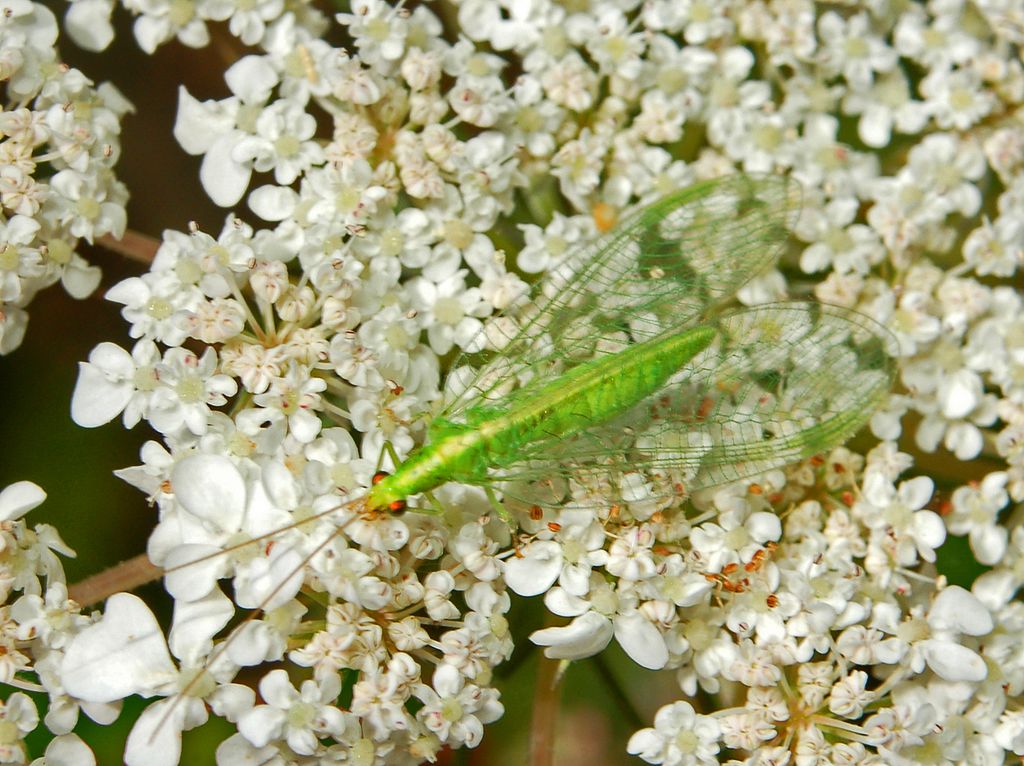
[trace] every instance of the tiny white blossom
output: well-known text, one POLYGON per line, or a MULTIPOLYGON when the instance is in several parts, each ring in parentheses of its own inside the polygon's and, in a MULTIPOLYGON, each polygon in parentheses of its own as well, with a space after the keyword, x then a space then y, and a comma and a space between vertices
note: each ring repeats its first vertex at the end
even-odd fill
POLYGON ((898 57, 896 52, 870 30, 870 18, 867 13, 860 13, 845 19, 837 13, 830 11, 822 15, 818 23, 819 34, 822 42, 820 50, 823 65, 829 74, 841 73, 854 89, 864 89, 870 85, 875 72, 888 72, 895 66, 898 57))
POLYGON ((670 766, 713 766, 718 763, 719 741, 721 730, 715 719, 709 716, 696 714, 692 706, 687 702, 679 701, 660 708, 655 716, 653 728, 641 729, 632 735, 627 746, 628 753, 639 756, 648 763, 670 766))
POLYGON ((421 683, 413 693, 424 703, 416 716, 443 742, 455 748, 462 746, 475 747, 480 743, 483 733, 483 724, 492 722, 503 716, 504 708, 494 691, 465 683, 465 677, 452 665, 442 664, 435 670, 431 687, 421 683))
POLYGON ((1009 477, 1006 472, 998 471, 986 475, 980 484, 975 483, 957 488, 951 498, 953 512, 945 521, 950 532, 957 535, 969 535, 971 548, 980 563, 991 566, 997 564, 1002 558, 1006 550, 1008 535, 1006 528, 996 524, 999 512, 1010 500, 1005 488, 1009 477))
POLYGON ((299 691, 293 687, 285 670, 277 669, 266 674, 259 683, 260 694, 265 703, 242 713, 238 720, 239 732, 256 747, 261 747, 277 739, 283 739, 294 752, 303 755, 314 755, 320 745, 319 739, 325 737, 338 737, 346 730, 346 714, 332 704, 340 691, 340 678, 336 675, 328 676, 319 682, 311 680, 303 681, 299 691))

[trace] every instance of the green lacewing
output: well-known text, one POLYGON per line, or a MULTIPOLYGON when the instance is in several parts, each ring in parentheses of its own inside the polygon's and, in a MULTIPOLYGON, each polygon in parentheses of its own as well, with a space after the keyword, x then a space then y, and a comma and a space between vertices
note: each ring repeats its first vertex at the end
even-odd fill
POLYGON ((458 359, 448 385, 457 392, 429 427, 427 443, 371 488, 362 503, 368 511, 401 508, 406 498, 451 481, 501 488, 508 497, 525 484, 566 478, 564 488, 546 496, 555 505, 616 502, 579 489, 581 484, 608 488, 644 486, 643 498, 657 502, 691 491, 758 474, 828 450, 858 431, 888 392, 893 379, 892 340, 884 328, 857 312, 813 302, 791 302, 727 310, 724 306, 747 281, 773 263, 788 236, 787 225, 797 210, 797 185, 786 177, 733 175, 692 185, 637 211, 604 236, 570 254, 540 286, 534 300, 517 314, 518 321, 504 316, 489 327, 485 351, 458 359))
MULTIPOLYGON (((448 402, 429 425, 426 443, 400 462, 390 475, 379 475, 366 494, 287 527, 304 526, 314 518, 347 511, 339 526, 403 510, 407 499, 453 481, 482 487, 505 520, 513 520, 510 508, 533 515, 544 508, 624 506, 640 519, 672 506, 691 492, 754 476, 830 450, 859 430, 888 394, 894 375, 895 340, 882 326, 856 311, 805 300, 730 309, 739 288, 776 261, 798 207, 798 184, 782 176, 733 175, 694 184, 637 210, 609 232, 571 253, 537 287, 531 301, 485 325, 482 351, 461 354, 446 382, 448 402)), ((271 609, 290 599, 301 583, 304 564, 282 558, 271 569, 284 575, 257 608, 271 609)), ((196 559, 165 562, 171 593, 177 572, 227 552, 223 550, 196 559)), ((232 550, 286 531, 281 530, 232 546, 232 550)))

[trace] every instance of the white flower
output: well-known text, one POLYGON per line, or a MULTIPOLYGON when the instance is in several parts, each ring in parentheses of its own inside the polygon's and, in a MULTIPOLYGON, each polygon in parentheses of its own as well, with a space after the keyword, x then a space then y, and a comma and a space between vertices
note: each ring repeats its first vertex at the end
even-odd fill
POLYGON ((545 605, 556 614, 574 618, 569 625, 538 630, 531 634, 530 641, 545 647, 545 656, 555 659, 580 659, 594 655, 603 650, 614 637, 629 657, 644 668, 657 669, 664 667, 668 660, 668 650, 664 637, 658 627, 636 608, 634 596, 627 591, 619 592, 593 574, 586 598, 573 596, 559 587, 551 588, 545 596, 545 605))
POLYGON ((885 604, 874 607, 871 627, 859 624, 853 625, 842 631, 835 642, 839 655, 858 665, 871 665, 879 663, 894 664, 903 658, 907 650, 906 642, 899 638, 886 637, 886 632, 896 632, 897 626, 891 621, 898 616, 891 604, 885 604))
POLYGON ((878 76, 868 89, 850 91, 843 99, 844 110, 851 114, 861 114, 858 124, 858 135, 868 147, 881 148, 889 144, 894 129, 905 134, 919 133, 925 126, 930 116, 930 110, 927 104, 913 99, 906 75, 902 70, 896 69, 878 76))
POLYGON ((354 38, 360 59, 370 65, 379 67, 385 71, 390 63, 401 59, 405 48, 405 39, 410 27, 407 17, 395 8, 380 0, 358 0, 351 5, 352 13, 340 13, 335 16, 339 23, 348 27, 349 34, 354 38))
MULTIPOLYGON (((419 341, 421 326, 419 318, 410 317, 409 312, 400 305, 385 307, 363 323, 359 328, 358 336, 364 350, 373 352, 379 373, 390 380, 406 380, 410 363, 410 354, 420 347, 419 341)), ((331 351, 336 354, 339 349, 336 345, 331 351)))
POLYGON ((151 54, 163 43, 175 37, 184 45, 195 48, 203 47, 209 43, 209 34, 203 19, 197 14, 195 7, 187 7, 183 13, 177 6, 163 0, 130 0, 125 7, 140 14, 135 22, 133 30, 137 42, 144 51, 151 54))
POLYGON ((20 640, 38 640, 45 646, 58 649, 62 648, 71 640, 73 628, 84 619, 77 615, 78 610, 76 605, 68 599, 67 586, 59 581, 49 585, 44 598, 33 594, 22 595, 11 607, 10 614, 12 619, 18 623, 17 634, 20 640))
POLYGON ((122 413, 125 427, 130 428, 147 416, 153 391, 160 385, 156 366, 159 361, 159 350, 153 342, 144 339, 134 346, 131 354, 113 343, 103 342, 90 352, 89 362, 79 362, 79 374, 72 397, 71 414, 75 423, 88 428, 103 425, 122 413))
POLYGON ((56 218, 72 235, 83 238, 90 243, 106 233, 120 239, 124 234, 127 222, 125 208, 127 193, 121 183, 108 180, 109 171, 84 175, 69 168, 57 173, 50 181, 56 218))
POLYGON ((563 256, 573 245, 577 245, 585 235, 592 234, 592 218, 581 216, 567 217, 556 212, 550 222, 544 228, 531 224, 520 225, 526 245, 517 254, 517 262, 521 269, 529 273, 540 273, 548 270, 561 261, 563 256))
POLYGON ((661 707, 656 714, 653 728, 642 729, 633 734, 628 742, 627 749, 630 754, 639 756, 648 763, 670 766, 714 766, 718 765, 719 739, 722 731, 715 719, 709 716, 696 714, 692 706, 683 700, 661 707))
POLYGON ((622 536, 612 542, 605 565, 607 571, 621 580, 630 581, 649 579, 657 573, 656 563, 651 549, 657 540, 653 530, 646 525, 640 525, 624 532, 622 536))
MULTIPOLYGON (((280 17, 285 6, 284 0, 258 0, 252 3, 235 3, 229 19, 229 30, 246 45, 255 45, 261 42, 265 34, 267 22, 271 22, 280 17)), ((222 15, 218 13, 210 16, 222 15)))
POLYGON ((376 670, 362 674, 360 679, 353 688, 351 710, 361 719, 362 727, 379 740, 383 740, 393 733, 413 729, 413 715, 404 708, 419 680, 419 668, 409 655, 397 653, 388 661, 386 672, 376 670))
POLYGON ((635 80, 641 72, 643 55, 645 47, 645 36, 638 31, 632 31, 629 22, 621 10, 612 6, 604 6, 592 20, 592 33, 587 36, 586 48, 591 57, 599 66, 602 75, 612 75, 629 80, 635 80))
POLYGON ((994 222, 984 219, 979 227, 971 232, 964 243, 963 250, 964 261, 971 266, 979 276, 994 275, 1000 277, 1011 277, 1024 262, 1024 223, 1019 216, 1008 216, 1000 215, 994 222))
POLYGON ((810 273, 824 270, 830 266, 840 273, 853 271, 864 274, 884 259, 885 252, 875 232, 868 226, 852 223, 857 213, 858 201, 851 197, 841 197, 831 201, 821 210, 810 208, 805 209, 800 219, 799 232, 802 239, 811 243, 801 254, 800 263, 801 270, 810 273))
POLYGON ((505 580, 514 592, 523 596, 533 596, 546 592, 555 582, 573 596, 585 596, 590 586, 590 576, 593 568, 601 566, 607 561, 608 554, 603 548, 606 538, 603 527, 589 512, 563 510, 559 516, 560 528, 554 540, 536 540, 522 549, 521 554, 506 561, 504 571, 505 580))
POLYGON ((556 147, 554 135, 564 116, 563 109, 543 97, 543 91, 538 79, 531 75, 522 75, 517 80, 513 88, 514 104, 511 108, 511 117, 517 130, 516 143, 522 143, 530 154, 536 157, 549 157, 556 147))
MULTIPOLYGON (((927 396, 927 389, 922 390, 916 407, 925 415, 914 436, 919 447, 928 452, 935 451, 940 442, 962 460, 969 460, 977 456, 983 447, 984 438, 980 426, 992 425, 996 418, 996 399, 983 393, 981 377, 969 370, 961 370, 939 377, 940 373, 932 367, 936 380, 929 381, 929 385, 939 384, 935 394, 936 402, 927 396)), ((922 379, 908 363, 906 377, 908 382, 922 379)), ((924 364, 924 370, 931 366, 924 364)))
POLYGON ((946 530, 941 518, 931 510, 923 510, 934 492, 934 483, 930 478, 922 476, 900 483, 898 489, 879 473, 869 473, 865 478, 863 490, 863 500, 854 505, 854 512, 859 514, 869 528, 885 535, 886 539, 878 542, 893 556, 893 563, 899 566, 911 566, 919 557, 927 561, 934 561, 935 551, 945 540, 946 530))
POLYGON ((451 539, 450 548, 452 555, 477 577, 484 581, 492 581, 501 575, 500 563, 496 556, 499 549, 497 542, 487 535, 482 524, 475 522, 469 522, 460 528, 458 534, 451 539))
POLYGON ((478 288, 466 288, 464 279, 467 271, 461 270, 437 283, 421 278, 414 279, 409 285, 409 292, 412 303, 421 313, 421 320, 426 327, 431 349, 440 356, 449 352, 454 344, 469 352, 479 351, 486 339, 481 332, 483 324, 479 319, 488 315, 492 309, 483 299, 478 288))
POLYGON ((488 77, 460 77, 448 94, 447 99, 452 111, 464 122, 483 128, 493 127, 505 113, 511 109, 511 102, 501 79, 495 75, 488 77))
POLYGON ((750 123, 751 116, 770 100, 770 90, 767 83, 748 78, 755 61, 752 53, 744 47, 733 45, 718 52, 716 67, 710 73, 711 85, 704 107, 704 112, 708 126, 708 138, 714 145, 725 146, 733 136, 745 131, 750 123))
POLYGON ((875 72, 889 72, 895 65, 898 58, 896 51, 888 47, 882 39, 871 33, 869 14, 862 12, 845 19, 834 11, 828 11, 821 16, 818 23, 818 29, 821 40, 820 53, 823 67, 827 73, 843 75, 848 83, 855 89, 864 89, 870 86, 875 72))
POLYGON ((170 474, 171 486, 179 507, 175 513, 165 513, 150 542, 150 554, 154 561, 170 570, 165 583, 168 591, 180 601, 193 601, 207 597, 216 587, 216 580, 235 570, 235 602, 247 608, 274 609, 289 601, 303 582, 303 563, 306 558, 305 539, 277 537, 272 548, 261 556, 252 556, 252 551, 239 548, 237 560, 228 555, 217 555, 223 547, 260 537, 286 526, 292 518, 287 511, 297 502, 293 476, 271 464, 266 465, 262 475, 247 481, 232 461, 225 456, 196 454, 183 458, 175 464, 170 474))
POLYGON ((133 338, 145 338, 158 341, 168 346, 179 346, 187 336, 186 318, 203 298, 196 287, 181 284, 174 272, 150 273, 138 277, 131 277, 117 284, 106 293, 106 299, 123 304, 122 314, 132 325, 130 333, 133 338))
POLYGON ((39 715, 35 704, 29 696, 20 692, 14 692, 4 702, 0 703, 0 723, 4 728, 4 735, 0 741, 0 761, 7 763, 24 763, 26 751, 24 744, 21 740, 38 726, 39 720, 39 715))
POLYGON ((973 68, 937 69, 925 76, 921 82, 919 88, 933 114, 934 122, 942 129, 966 130, 990 113, 997 103, 995 97, 990 89, 983 87, 977 74, 973 68))
POLYGON ((582 112, 592 105, 597 82, 597 76, 576 52, 572 52, 560 61, 545 68, 540 78, 548 98, 558 105, 575 112, 582 112))
POLYGON ((873 699, 873 695, 865 688, 869 677, 864 671, 856 670, 845 675, 833 684, 828 700, 830 711, 845 718, 856 719, 862 716, 865 708, 873 699))
POLYGON ((1000 562, 1006 550, 1008 534, 1006 528, 997 524, 999 512, 1010 501, 1005 487, 1009 477, 1006 472, 998 471, 987 474, 980 484, 973 482, 969 485, 959 487, 951 494, 952 512, 945 521, 949 531, 956 535, 968 534, 972 551, 980 563, 991 566, 1000 562))
POLYGON ((256 172, 268 172, 273 170, 275 181, 283 185, 291 184, 301 174, 314 165, 322 163, 324 159, 321 147, 311 140, 316 130, 316 120, 298 104, 281 100, 268 105, 255 119, 254 134, 241 138, 232 149, 232 159, 243 165, 250 165, 256 172))
POLYGON ((772 723, 753 713, 749 712, 725 716, 718 720, 721 731, 721 740, 726 747, 733 748, 739 748, 760 753, 764 743, 775 738, 778 733, 772 723))
POLYGON ((22 296, 24 280, 43 278, 45 269, 38 247, 29 246, 35 241, 41 225, 36 219, 21 215, 13 215, 9 221, 0 222, 0 302, 14 302, 22 296))
POLYGON ((496 4, 488 0, 470 0, 459 5, 459 22, 462 29, 473 40, 488 40, 497 51, 513 50, 520 52, 532 49, 542 34, 544 28, 549 24, 556 28, 558 24, 564 17, 564 10, 533 4, 520 5, 513 3, 496 4))
POLYGON ((562 145, 551 160, 552 174, 559 179, 561 192, 575 204, 577 208, 584 208, 583 197, 593 192, 598 186, 605 157, 608 147, 607 137, 592 133, 589 128, 584 128, 579 137, 562 145))
MULTIPOLYGON (((66 556, 74 556, 74 552, 63 542, 55 529, 48 525, 39 525, 30 529, 19 519, 46 500, 46 493, 37 485, 28 481, 18 481, 4 488, 0 493, 0 597, 5 603, 12 591, 21 591, 27 594, 37 596, 44 592, 39 577, 44 576, 49 586, 65 582, 64 571, 56 552, 66 556)), ((13 646, 8 648, 12 656, 17 654, 13 646)))
POLYGON ((216 373, 217 365, 216 352, 211 348, 207 348, 201 359, 190 351, 179 347, 170 349, 156 367, 156 372, 161 384, 153 393, 149 403, 150 407, 148 417, 150 424, 161 433, 173 434, 184 428, 196 435, 206 434, 211 406, 220 406, 237 391, 237 383, 227 375, 216 373))
POLYGON ((314 755, 321 745, 318 739, 329 737, 341 737, 347 726, 346 714, 333 705, 341 689, 340 677, 334 673, 318 682, 311 680, 303 681, 298 692, 292 685, 285 670, 278 669, 265 674, 259 685, 260 694, 265 703, 242 713, 238 720, 239 732, 254 746, 261 747, 277 739, 284 739, 294 752, 301 755, 314 755))
MULTIPOLYGON (((394 595, 390 586, 386 581, 372 574, 376 569, 375 561, 367 554, 348 546, 343 537, 335 535, 327 545, 319 548, 309 563, 323 587, 332 595, 350 604, 356 604, 367 610, 381 610, 390 603, 394 595)), ((454 615, 445 615, 434 619, 444 619, 454 615)))
POLYGON ((769 115, 757 114, 751 115, 744 130, 735 132, 730 136, 724 147, 729 157, 740 163, 744 171, 754 173, 764 173, 774 170, 777 166, 790 164, 786 154, 788 148, 787 139, 796 135, 793 126, 789 125, 785 115, 776 113, 769 115))
POLYGON ((691 535, 691 543, 694 550, 699 551, 702 564, 707 572, 720 572, 728 564, 750 559, 756 550, 761 549, 764 543, 778 540, 782 532, 782 527, 777 515, 769 512, 756 512, 744 517, 740 514, 728 514, 719 517, 720 524, 708 522, 694 529, 691 535))
POLYGON ((287 417, 291 435, 304 444, 313 441, 319 433, 322 423, 315 413, 321 406, 320 393, 326 389, 326 382, 321 378, 312 377, 300 366, 293 363, 284 377, 274 379, 267 392, 254 397, 254 401, 260 406, 279 411, 287 417))
POLYGON ((986 168, 985 158, 980 145, 974 140, 962 140, 948 134, 936 133, 926 137, 910 151, 907 164, 901 173, 909 178, 931 198, 944 214, 957 213, 966 217, 972 217, 977 213, 981 203, 981 194, 975 183, 984 175, 986 168))
POLYGON ((360 158, 344 165, 340 168, 316 168, 307 172, 302 180, 301 197, 309 200, 309 208, 306 214, 311 222, 334 222, 347 226, 363 226, 377 211, 378 204, 386 197, 387 190, 376 181, 371 165, 365 160, 360 158))
MULTIPOLYGON (((402 209, 396 214, 386 211, 373 221, 373 230, 377 236, 360 239, 354 244, 360 248, 366 248, 367 255, 378 256, 397 256, 404 267, 430 270, 434 264, 430 247, 437 242, 439 234, 436 227, 426 212, 416 207, 402 209)), ((454 265, 447 272, 455 271, 454 265)), ((427 276, 433 278, 432 273, 427 276)))
POLYGON ((452 665, 442 663, 434 672, 432 687, 419 683, 414 690, 415 696, 423 702, 423 706, 417 713, 417 718, 444 743, 454 748, 464 746, 472 748, 479 744, 483 735, 483 724, 493 722, 503 715, 504 707, 498 700, 497 691, 466 683, 465 677, 452 665))
POLYGON ((950 8, 937 6, 925 13, 922 7, 909 8, 899 16, 893 34, 894 44, 900 55, 914 60, 930 70, 941 70, 964 63, 977 54, 980 41, 961 27, 961 16, 950 8))
POLYGON ((880 321, 895 335, 900 345, 900 356, 910 356, 916 353, 920 347, 924 346, 938 338, 941 332, 941 321, 930 313, 930 299, 928 295, 918 290, 911 289, 903 292, 895 306, 897 295, 890 293, 881 296, 873 316, 880 321))

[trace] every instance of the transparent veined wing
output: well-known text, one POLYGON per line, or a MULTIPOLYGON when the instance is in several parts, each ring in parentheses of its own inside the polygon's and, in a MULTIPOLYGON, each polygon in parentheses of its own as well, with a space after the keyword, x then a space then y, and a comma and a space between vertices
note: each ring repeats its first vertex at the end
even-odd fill
POLYGON ((588 495, 567 496, 574 483, 578 490, 600 488, 590 499, 605 505, 634 497, 661 500, 762 473, 828 451, 859 431, 888 393, 893 383, 895 343, 888 331, 869 318, 847 309, 810 302, 791 302, 725 312, 711 322, 719 331, 715 343, 679 370, 661 390, 613 418, 567 439, 542 436, 521 447, 516 458, 494 471, 507 495, 545 504, 535 492, 524 494, 523 485, 544 481, 546 503, 586 505, 588 495), (552 477, 563 479, 557 489, 550 489, 552 477))
POLYGON ((733 175, 695 184, 634 212, 607 234, 569 254, 555 270, 539 283, 532 301, 512 315, 499 317, 484 330, 487 340, 485 351, 459 356, 449 377, 449 400, 441 417, 455 421, 468 406, 501 402, 516 388, 556 375, 599 354, 616 353, 634 344, 701 322, 734 295, 741 286, 775 260, 798 207, 799 185, 783 176, 733 175))

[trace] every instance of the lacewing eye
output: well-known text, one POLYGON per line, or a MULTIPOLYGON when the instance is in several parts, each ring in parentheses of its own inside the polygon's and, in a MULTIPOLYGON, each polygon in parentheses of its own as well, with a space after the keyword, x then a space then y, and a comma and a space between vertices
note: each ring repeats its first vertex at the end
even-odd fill
MULTIPOLYGON (((407 509, 407 503, 403 500, 397 500, 392 502, 387 506, 389 512, 395 515, 402 515, 407 509)), ((374 474, 371 481, 374 486, 390 475, 390 473, 385 471, 379 471, 374 474)))

